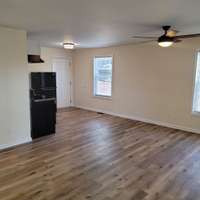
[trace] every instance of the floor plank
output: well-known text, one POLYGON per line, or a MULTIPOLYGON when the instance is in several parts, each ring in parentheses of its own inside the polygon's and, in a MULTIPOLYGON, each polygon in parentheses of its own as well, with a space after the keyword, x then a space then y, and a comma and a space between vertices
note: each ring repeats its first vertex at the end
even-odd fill
POLYGON ((0 152, 0 199, 5 200, 86 200, 90 199, 95 200, 200 200, 200 135, 189 133, 182 131, 163 127, 126 119, 75 108, 58 110, 57 119, 56 136, 48 136, 37 140, 32 143, 23 145, 0 152))

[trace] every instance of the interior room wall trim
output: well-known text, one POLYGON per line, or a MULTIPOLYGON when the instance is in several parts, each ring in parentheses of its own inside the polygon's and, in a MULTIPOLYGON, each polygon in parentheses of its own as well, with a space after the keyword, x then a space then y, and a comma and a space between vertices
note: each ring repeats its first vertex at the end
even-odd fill
POLYGON ((200 134, 200 130, 196 129, 195 129, 188 127, 177 125, 170 123, 169 123, 158 121, 153 120, 136 116, 131 115, 127 115, 114 112, 107 111, 105 110, 92 108, 78 105, 75 106, 75 107, 87 110, 96 112, 100 112, 111 115, 123 118, 139 121, 156 125, 162 126, 164 127, 176 129, 184 131, 193 133, 200 134))
POLYGON ((18 146, 24 144, 32 142, 31 136, 30 138, 26 139, 22 139, 17 141, 14 143, 12 143, 0 145, 0 152, 2 150, 9 149, 9 148, 18 146))

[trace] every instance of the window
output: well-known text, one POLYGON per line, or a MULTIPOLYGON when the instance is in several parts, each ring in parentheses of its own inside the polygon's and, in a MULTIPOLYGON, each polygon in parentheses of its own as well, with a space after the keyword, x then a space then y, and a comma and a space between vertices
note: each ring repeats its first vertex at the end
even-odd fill
POLYGON ((95 57, 94 60, 94 67, 93 65, 94 71, 94 86, 94 95, 97 96, 111 97, 112 95, 112 59, 113 61, 112 57, 95 57))
POLYGON ((200 52, 198 52, 197 59, 196 73, 195 82, 194 93, 193 108, 193 112, 199 112, 200 114, 200 52))

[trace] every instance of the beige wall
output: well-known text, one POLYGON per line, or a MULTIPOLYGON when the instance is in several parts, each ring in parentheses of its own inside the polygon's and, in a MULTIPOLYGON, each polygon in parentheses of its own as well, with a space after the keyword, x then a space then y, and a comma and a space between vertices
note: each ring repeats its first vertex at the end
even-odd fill
POLYGON ((72 60, 73 56, 73 71, 75 82, 74 94, 76 106, 102 111, 141 120, 194 131, 200 133, 200 117, 191 114, 193 87, 193 83, 195 67, 195 54, 200 45, 200 40, 189 40, 183 43, 178 44, 171 48, 160 48, 155 45, 128 45, 109 48, 91 49, 82 49, 72 52, 61 49, 51 48, 42 48, 42 57, 46 62, 42 64, 27 65, 27 44, 25 31, 16 30, 0 27, 0 89, 1 93, 0 104, 0 148, 3 148, 25 142, 30 141, 30 126, 29 89, 28 75, 30 71, 52 71, 52 59, 60 57, 72 60), (96 98, 92 96, 92 69, 93 57, 99 55, 113 55, 114 61, 113 88, 113 96, 111 100, 96 98))
POLYGON ((193 131, 200 133, 200 117, 194 116, 191 113, 193 90, 193 82, 195 66, 195 56, 196 50, 200 45, 200 40, 188 40, 169 48, 161 48, 154 44, 127 45, 109 48, 91 49, 84 49, 76 50, 73 56, 75 87, 75 105, 81 107, 88 108, 94 110, 98 110, 140 120, 193 131), (113 55, 114 61, 113 88, 113 96, 112 100, 95 98, 92 93, 92 67, 93 57, 100 55, 113 55))
POLYGON ((0 102, 0 149, 3 148, 21 143, 26 142, 31 140, 30 135, 30 131, 29 94, 28 89, 29 89, 27 60, 26 51, 27 46, 26 41, 26 32, 24 31, 16 30, 0 27, 0 91, 1 95, 0 102))

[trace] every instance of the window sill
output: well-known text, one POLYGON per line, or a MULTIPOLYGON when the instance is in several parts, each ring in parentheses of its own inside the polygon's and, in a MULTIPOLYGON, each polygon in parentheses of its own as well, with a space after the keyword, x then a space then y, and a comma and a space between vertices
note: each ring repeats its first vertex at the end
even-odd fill
POLYGON ((192 111, 192 115, 199 117, 200 117, 200 112, 194 111, 192 111))
POLYGON ((110 100, 111 102, 112 98, 112 95, 111 97, 107 96, 95 95, 93 95, 93 99, 94 98, 105 100, 110 100))

